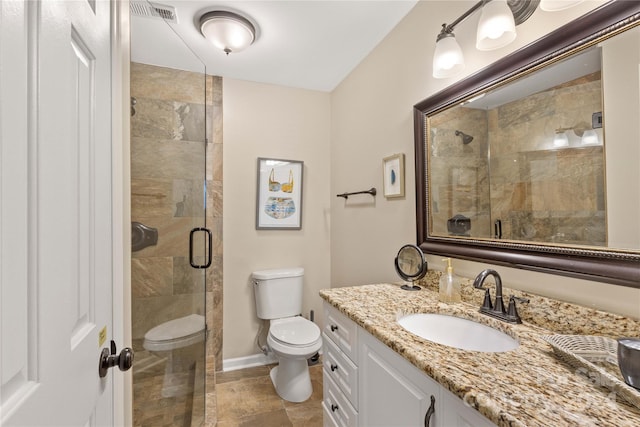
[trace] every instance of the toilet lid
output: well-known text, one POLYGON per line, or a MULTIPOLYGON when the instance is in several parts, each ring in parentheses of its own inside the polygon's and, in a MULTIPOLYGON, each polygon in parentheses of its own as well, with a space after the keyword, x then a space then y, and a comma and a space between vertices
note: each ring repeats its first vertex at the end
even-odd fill
POLYGON ((164 341, 177 339, 200 333, 204 330, 205 326, 204 316, 196 314, 192 314, 187 316, 165 322, 149 330, 145 335, 145 339, 151 341, 164 341))
POLYGON ((320 329, 316 324, 300 316, 272 321, 270 328, 270 332, 271 336, 281 342, 291 345, 307 345, 316 342, 320 337, 320 329))

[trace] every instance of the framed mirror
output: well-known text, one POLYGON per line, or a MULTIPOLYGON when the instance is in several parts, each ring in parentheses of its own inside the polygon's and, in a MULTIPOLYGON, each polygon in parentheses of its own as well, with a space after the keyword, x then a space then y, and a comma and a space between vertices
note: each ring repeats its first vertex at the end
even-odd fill
POLYGON ((637 124, 640 113, 640 8, 639 2, 611 1, 474 74, 417 104, 414 108, 416 174, 417 237, 423 252, 640 288, 640 130, 637 124))

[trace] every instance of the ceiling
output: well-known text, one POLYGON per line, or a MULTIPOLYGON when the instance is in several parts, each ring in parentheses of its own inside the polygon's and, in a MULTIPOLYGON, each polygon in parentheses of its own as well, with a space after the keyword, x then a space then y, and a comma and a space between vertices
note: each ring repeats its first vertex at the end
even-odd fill
POLYGON ((374 48, 416 4, 418 0, 327 0, 321 1, 303 0, 213 1, 161 0, 153 4, 174 7, 178 24, 168 24, 160 18, 145 17, 131 13, 131 61, 193 71, 202 72, 205 65, 207 74, 243 80, 331 92, 374 48), (216 49, 200 34, 197 21, 202 14, 213 9, 239 12, 255 24, 257 31, 257 39, 252 46, 241 52, 228 55, 216 49))
POLYGON ((601 48, 594 46, 566 59, 547 66, 536 72, 529 74, 523 78, 519 78, 512 82, 479 96, 474 96, 470 102, 463 104, 467 108, 490 110, 511 102, 522 99, 533 94, 549 89, 601 70, 601 48))

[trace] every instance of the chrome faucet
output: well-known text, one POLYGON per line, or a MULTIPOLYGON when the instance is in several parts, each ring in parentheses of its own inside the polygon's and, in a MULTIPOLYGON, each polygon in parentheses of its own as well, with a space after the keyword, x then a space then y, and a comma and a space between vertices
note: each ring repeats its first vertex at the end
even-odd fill
POLYGON ((508 309, 505 310, 503 300, 501 279, 497 271, 490 269, 485 269, 476 277, 473 283, 474 288, 485 290, 485 295, 483 303, 480 309, 481 313, 491 316, 510 323, 523 323, 517 311, 516 305, 516 301, 525 302, 529 303, 529 299, 520 298, 513 296, 510 297, 508 309), (492 305, 490 292, 489 288, 483 287, 483 283, 489 275, 493 276, 495 281, 496 289, 495 303, 492 305))

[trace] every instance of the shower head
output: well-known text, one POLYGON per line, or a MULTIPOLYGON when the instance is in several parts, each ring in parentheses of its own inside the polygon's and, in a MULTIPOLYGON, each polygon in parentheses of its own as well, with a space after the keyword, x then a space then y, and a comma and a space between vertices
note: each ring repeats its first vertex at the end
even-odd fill
POLYGON ((474 137, 466 134, 458 130, 456 130, 455 133, 456 136, 461 136, 463 144, 468 144, 472 141, 474 137))

